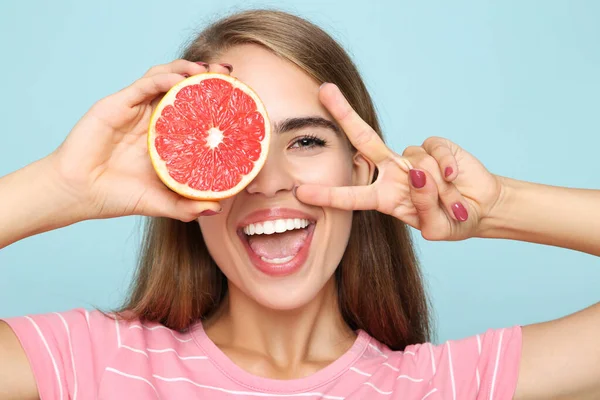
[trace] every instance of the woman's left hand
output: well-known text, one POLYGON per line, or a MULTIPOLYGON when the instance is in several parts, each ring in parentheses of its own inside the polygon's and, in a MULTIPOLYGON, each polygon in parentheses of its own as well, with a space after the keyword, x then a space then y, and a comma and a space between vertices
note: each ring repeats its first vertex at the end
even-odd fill
POLYGON ((401 156, 389 149, 375 131, 359 117, 335 85, 327 84, 321 88, 319 96, 322 102, 339 124, 355 148, 367 159, 377 167, 378 175, 376 181, 367 186, 337 187, 326 187, 311 185, 302 185, 297 190, 298 199, 306 204, 350 210, 374 210, 391 215, 420 230, 424 238, 430 240, 460 240, 476 236, 482 220, 488 217, 501 198, 502 188, 501 180, 486 169, 477 159, 460 147, 447 139, 433 137, 426 140, 422 146, 409 146, 401 156))

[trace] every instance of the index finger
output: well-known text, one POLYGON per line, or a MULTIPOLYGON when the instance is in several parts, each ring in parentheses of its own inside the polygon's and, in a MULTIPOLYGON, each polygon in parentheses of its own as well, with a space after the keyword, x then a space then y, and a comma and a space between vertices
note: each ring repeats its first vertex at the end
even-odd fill
POLYGON ((200 62, 194 62, 182 59, 178 59, 165 64, 156 65, 152 67, 145 73, 143 77, 147 77, 167 73, 174 73, 191 76, 202 73, 208 71, 208 64, 200 62))
POLYGON ((392 158, 392 151, 385 144, 381 138, 355 111, 335 84, 326 83, 320 88, 319 95, 320 101, 328 110, 343 130, 354 147, 374 163, 378 164, 387 159, 392 158))
POLYGON ((310 184, 303 184, 298 187, 296 191, 296 196, 301 202, 315 206, 330 207, 345 210, 376 210, 379 204, 377 193, 372 186, 359 186, 329 187, 310 184))
POLYGON ((119 96, 124 99, 127 105, 133 107, 145 101, 151 101, 159 95, 168 92, 171 88, 185 79, 182 75, 174 73, 165 73, 144 77, 139 79, 129 86, 118 93, 119 96))

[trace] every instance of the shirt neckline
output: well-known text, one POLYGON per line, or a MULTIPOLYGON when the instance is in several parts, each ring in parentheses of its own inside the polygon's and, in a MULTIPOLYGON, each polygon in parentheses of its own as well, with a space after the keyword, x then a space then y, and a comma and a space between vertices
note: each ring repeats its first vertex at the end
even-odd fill
POLYGON ((350 368, 362 355, 370 342, 371 338, 364 330, 357 330, 357 336, 352 346, 341 356, 335 361, 313 374, 302 378, 287 380, 281 380, 262 377, 254 375, 234 363, 207 335, 201 323, 197 323, 191 331, 191 336, 196 344, 208 357, 211 362, 226 376, 233 381, 252 390, 264 392, 281 393, 290 393, 311 391, 335 379, 350 368))

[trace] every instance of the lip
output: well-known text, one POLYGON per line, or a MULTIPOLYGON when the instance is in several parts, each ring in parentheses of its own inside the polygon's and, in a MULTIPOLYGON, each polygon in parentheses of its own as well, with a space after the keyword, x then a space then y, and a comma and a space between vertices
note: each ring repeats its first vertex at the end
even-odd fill
POLYGON ((264 209, 253 212, 246 216, 238 223, 237 228, 239 230, 250 224, 254 223, 280 219, 289 219, 293 218, 306 219, 313 223, 317 220, 316 216, 300 210, 288 208, 272 208, 268 209, 264 209))
POLYGON ((290 275, 298 271, 307 260, 316 224, 316 217, 305 212, 298 210, 286 208, 274 208, 259 210, 248 215, 238 225, 237 233, 245 248, 251 262, 260 272, 273 277, 282 277, 290 275), (309 220, 311 222, 307 228, 308 234, 303 246, 293 259, 286 263, 282 264, 273 264, 263 261, 250 247, 247 235, 244 234, 242 228, 252 223, 261 222, 279 219, 286 219, 288 218, 300 218, 309 220))

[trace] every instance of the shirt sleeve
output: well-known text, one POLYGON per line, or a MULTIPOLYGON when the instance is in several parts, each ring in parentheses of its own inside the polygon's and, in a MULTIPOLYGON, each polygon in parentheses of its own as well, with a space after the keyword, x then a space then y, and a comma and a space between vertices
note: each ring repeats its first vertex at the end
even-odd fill
POLYGON ((444 394, 446 398, 456 400, 468 399, 483 400, 512 400, 517 386, 522 344, 522 333, 520 325, 509 328, 499 329, 491 329, 482 334, 455 341, 448 341, 440 345, 431 344, 408 346, 405 351, 413 352, 417 357, 422 372, 431 377, 431 385, 444 394))
POLYGON ((115 323, 113 319, 97 311, 90 312, 83 309, 76 309, 67 312, 42 314, 4 319, 17 336, 28 358, 38 386, 39 395, 42 400, 50 399, 95 398, 100 377, 103 372, 108 358, 116 348, 115 323))

